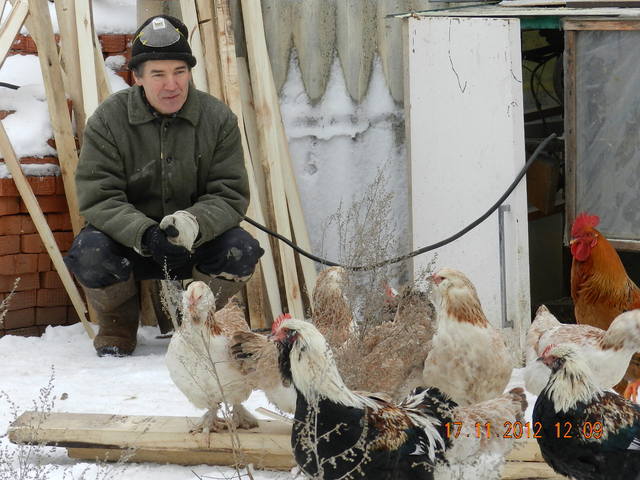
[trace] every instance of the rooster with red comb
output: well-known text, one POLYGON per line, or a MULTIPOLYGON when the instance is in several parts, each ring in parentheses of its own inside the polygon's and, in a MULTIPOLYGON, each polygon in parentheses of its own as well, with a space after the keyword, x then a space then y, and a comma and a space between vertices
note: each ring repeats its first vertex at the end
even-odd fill
MULTIPOLYGON (((640 289, 629 277, 618 254, 609 241, 595 228, 599 223, 599 216, 582 213, 577 216, 572 226, 570 246, 572 256, 571 279, 571 294, 574 304, 574 311, 577 323, 590 325, 606 330, 614 319, 621 313, 630 310, 640 308, 640 289)), ((640 386, 640 358, 637 354, 633 357, 623 380, 615 388, 619 393, 623 393, 628 398, 637 398, 637 393, 640 386)))

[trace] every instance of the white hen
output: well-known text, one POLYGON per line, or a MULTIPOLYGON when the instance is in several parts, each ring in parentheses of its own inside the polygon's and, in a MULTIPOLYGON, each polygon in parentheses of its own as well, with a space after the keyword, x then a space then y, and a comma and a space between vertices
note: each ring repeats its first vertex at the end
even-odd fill
POLYGON ((244 376, 230 356, 229 348, 230 338, 234 332, 249 330, 241 308, 231 300, 223 309, 215 313, 215 298, 207 284, 199 281, 191 283, 183 294, 182 323, 173 336, 167 352, 166 363, 171 377, 176 385, 195 407, 209 409, 202 418, 201 424, 194 430, 217 431, 225 427, 226 423, 217 416, 221 401, 233 407, 232 421, 236 427, 249 428, 257 426, 257 420, 241 405, 251 394, 252 388, 245 380, 244 376))
POLYGON ((483 311, 474 286, 466 276, 457 270, 443 268, 432 276, 438 295, 436 332, 432 340, 432 348, 425 361, 423 373, 423 381, 425 386, 435 386, 445 393, 460 406, 467 406, 495 398, 502 394, 510 379, 513 360, 505 344, 501 332, 490 325, 483 311))
POLYGON ((623 378, 633 354, 640 350, 640 309, 628 311, 617 316, 606 331, 589 325, 561 324, 543 304, 537 311, 534 319, 527 333, 526 364, 524 375, 526 389, 534 395, 539 395, 548 382, 551 371, 543 362, 537 360, 550 346, 558 344, 570 344, 574 345, 591 369, 596 384, 603 389, 610 389, 623 378))

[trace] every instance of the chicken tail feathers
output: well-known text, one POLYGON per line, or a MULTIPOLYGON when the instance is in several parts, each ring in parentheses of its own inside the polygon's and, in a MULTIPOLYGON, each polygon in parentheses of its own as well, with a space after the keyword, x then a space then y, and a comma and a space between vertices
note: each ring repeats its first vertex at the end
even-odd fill
POLYGON ((513 402, 515 408, 517 421, 523 422, 524 417, 524 413, 528 407, 528 403, 524 389, 520 387, 509 390, 508 394, 511 398, 513 402))

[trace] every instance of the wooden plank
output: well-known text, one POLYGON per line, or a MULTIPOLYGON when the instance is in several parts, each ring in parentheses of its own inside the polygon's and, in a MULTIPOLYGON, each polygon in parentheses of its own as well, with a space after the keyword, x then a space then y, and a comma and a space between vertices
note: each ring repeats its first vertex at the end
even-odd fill
MULTIPOLYGON (((79 414, 50 412, 44 420, 38 412, 26 411, 9 428, 8 433, 10 441, 20 444, 31 443, 81 449, 125 449, 131 448, 142 451, 181 452, 185 456, 192 452, 202 454, 201 461, 210 453, 225 453, 229 461, 234 461, 230 452, 234 445, 233 436, 226 432, 204 434, 190 432, 200 419, 192 417, 162 416, 133 416, 102 414, 79 414)), ((237 438, 240 445, 241 453, 257 462, 270 456, 283 463, 287 456, 292 463, 290 426, 280 421, 259 420, 259 428, 248 430, 236 430, 237 438)), ((215 462, 221 461, 215 457, 215 462)))
POLYGON ((539 462, 544 462, 538 443, 535 439, 529 439, 524 441, 518 441, 506 458, 507 461, 516 461, 539 462))
POLYGON ((0 28, 0 66, 1 68, 9 50, 16 36, 24 23, 29 11, 28 0, 17 0, 13 5, 12 10, 7 19, 0 28))
POLYGON ((207 92, 208 90, 205 58, 204 53, 196 9, 195 0, 180 0, 180 4, 182 16, 182 20, 189 32, 189 43, 191 47, 193 56, 195 57, 197 62, 196 66, 192 68, 191 72, 195 87, 200 90, 207 92))
POLYGON ((218 53, 217 41, 217 37, 211 4, 211 0, 196 0, 198 22, 200 26, 200 33, 204 49, 204 63, 206 68, 206 72, 208 87, 208 92, 218 98, 223 100, 223 94, 221 82, 221 73, 217 57, 218 53))
POLYGON ((576 124, 576 111, 577 107, 576 92, 576 31, 566 31, 565 36, 565 42, 563 58, 564 64, 564 95, 565 115, 564 119, 565 127, 565 216, 564 243, 568 245, 571 226, 576 216, 576 173, 577 151, 576 124))
POLYGON ((84 109, 80 68, 80 63, 78 51, 78 43, 76 23, 75 4, 74 0, 55 0, 55 4, 61 40, 61 49, 62 67, 64 72, 65 90, 72 101, 72 106, 76 121, 76 130, 78 138, 82 142, 84 127, 86 120, 84 109))
POLYGON ((101 103, 112 94, 111 85, 108 78, 107 68, 105 64, 100 41, 95 30, 92 25, 93 39, 93 47, 98 97, 99 103, 101 103))
POLYGON ((36 42, 38 49, 38 58, 40 63, 56 146, 65 192, 70 214, 73 232, 77 235, 84 222, 80 215, 77 200, 75 180, 75 173, 78 161, 74 133, 69 115, 65 93, 60 87, 63 83, 63 78, 48 8, 46 2, 35 1, 29 4, 30 15, 26 22, 27 28, 36 42))
POLYGON ((577 8, 555 7, 542 7, 536 8, 500 6, 496 5, 482 5, 472 7, 422 11, 423 12, 414 12, 400 13, 394 16, 397 18, 446 16, 449 17, 521 17, 556 16, 560 17, 583 16, 602 16, 625 17, 635 17, 640 16, 640 9, 636 8, 577 8))
POLYGON ((85 316, 85 307, 75 284, 65 264, 55 239, 30 185, 27 181, 21 168, 20 164, 4 127, 0 121, 0 150, 3 154, 5 162, 13 178, 22 200, 25 204, 43 243, 59 275, 76 311, 86 330, 89 337, 93 339, 95 335, 85 316))
MULTIPOLYGON (((228 451, 202 451, 182 449, 174 450, 162 448, 157 450, 145 449, 126 450, 118 449, 67 448, 69 458, 81 459, 90 461, 141 462, 150 462, 162 464, 195 465, 210 465, 235 466, 234 456, 228 451)), ((242 451, 240 458, 242 465, 253 464, 254 468, 261 469, 288 471, 295 466, 295 462, 291 454, 285 455, 278 455, 257 450, 258 451, 242 451)))
MULTIPOLYGON (((235 49, 235 42, 231 22, 231 15, 228 0, 213 0, 215 27, 217 37, 216 42, 222 95, 224 100, 237 117, 240 128, 245 167, 250 178, 253 172, 252 159, 244 127, 244 120, 241 93, 235 49)), ((253 328, 264 328, 270 325, 266 320, 263 308, 262 293, 264 289, 262 272, 258 270, 247 285, 247 296, 249 311, 250 323, 253 328)), ((246 214, 251 218, 255 218, 262 209, 255 179, 249 178, 251 196, 252 200, 246 214)), ((272 290, 267 290, 267 299, 270 304, 280 304, 279 293, 272 290)), ((256 228, 248 224, 242 225, 253 237, 260 237, 256 228)), ((265 262, 273 262, 272 253, 269 248, 269 257, 265 258, 265 262)), ((262 244, 269 239, 257 239, 262 244)))
POLYGON ((633 31, 640 30, 640 20, 634 19, 618 19, 614 20, 608 19, 565 19, 562 24, 564 30, 576 30, 599 31, 633 31))
MULTIPOLYGON (((254 103, 257 116, 260 149, 265 162, 264 168, 268 181, 268 193, 273 204, 276 221, 276 230, 285 237, 292 238, 289 220, 285 190, 280 159, 285 152, 282 152, 280 131, 277 124, 281 121, 265 40, 259 0, 242 0, 242 11, 244 20, 250 73, 253 87, 254 103)), ((304 311, 293 251, 280 241, 279 248, 289 312, 297 318, 304 318, 304 311)))
MULTIPOLYGON (((245 58, 238 58, 237 62, 244 115, 244 128, 253 164, 248 169, 248 174, 250 179, 252 202, 259 200, 253 212, 256 217, 251 217, 261 224, 266 225, 264 210, 268 206, 265 188, 264 174, 261 167, 261 162, 257 160, 259 153, 256 120, 247 65, 245 58)), ((272 317, 276 318, 282 311, 275 260, 268 235, 260 230, 256 230, 257 238, 265 252, 260 261, 261 268, 272 317)))
POLYGON ((92 23, 90 5, 88 0, 76 0, 76 22, 81 75, 83 90, 83 97, 85 114, 87 118, 91 116, 99 104, 99 96, 94 56, 92 23))
POLYGON ((0 19, 2 19, 6 5, 8 0, 0 0, 0 19))
POLYGON ((566 6, 573 8, 584 8, 607 7, 622 7, 627 8, 631 7, 635 8, 640 7, 640 0, 566 0, 566 6))
POLYGON ((553 471, 553 469, 545 463, 531 462, 508 462, 503 466, 501 480, 540 479, 550 479, 557 480, 566 479, 566 477, 559 475, 553 471))

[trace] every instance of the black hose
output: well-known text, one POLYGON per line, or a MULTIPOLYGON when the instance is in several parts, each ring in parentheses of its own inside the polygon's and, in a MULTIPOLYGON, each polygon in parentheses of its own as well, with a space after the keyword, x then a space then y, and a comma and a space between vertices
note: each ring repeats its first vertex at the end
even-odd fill
POLYGON ((396 263, 436 249, 446 245, 456 240, 477 226, 489 217, 492 213, 496 211, 499 207, 518 185, 530 167, 549 142, 557 136, 556 133, 552 133, 541 142, 510 185, 504 193, 486 212, 473 222, 456 233, 447 238, 404 255, 378 262, 372 265, 348 266, 327 260, 314 255, 302 249, 288 239, 277 233, 272 231, 250 218, 245 216, 244 220, 257 228, 282 241, 288 245, 300 254, 318 263, 329 266, 339 266, 352 271, 367 271, 382 267, 387 265, 396 263))

